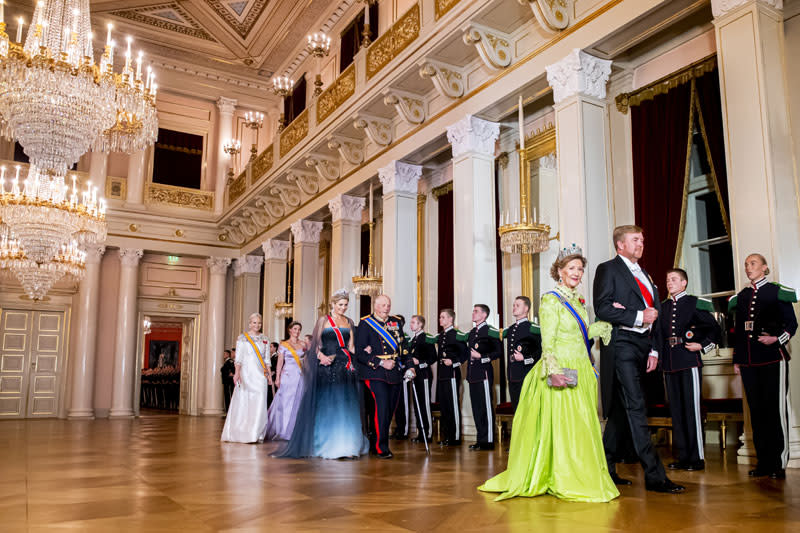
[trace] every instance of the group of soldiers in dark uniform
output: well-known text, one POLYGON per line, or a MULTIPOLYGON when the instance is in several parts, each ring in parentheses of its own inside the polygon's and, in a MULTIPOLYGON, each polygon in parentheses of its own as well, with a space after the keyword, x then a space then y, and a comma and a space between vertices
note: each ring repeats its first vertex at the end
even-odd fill
MULTIPOLYGON (((411 335, 405 335, 405 319, 400 315, 389 315, 390 300, 381 295, 376 302, 376 312, 362 318, 357 329, 356 348, 360 376, 372 406, 367 410, 372 452, 382 457, 391 457, 389 433, 393 417, 395 422, 394 438, 407 439, 412 412, 417 418, 418 435, 412 440, 429 442, 432 437, 431 403, 432 365, 437 364, 437 395, 440 413, 441 446, 458 446, 462 439, 460 404, 462 369, 466 365, 466 377, 478 439, 469 448, 488 451, 494 448, 494 373, 492 363, 502 356, 504 340, 508 384, 514 411, 518 407, 523 380, 541 357, 540 327, 528 320, 532 302, 525 295, 515 298, 512 309, 514 322, 502 332, 486 324, 490 307, 477 303, 472 312, 473 328, 466 334, 454 328, 455 311, 444 308, 439 314, 440 334, 433 336, 425 334, 425 318, 419 315, 411 316, 411 335)), ((797 299, 793 290, 765 280, 769 271, 762 255, 749 256, 745 266, 751 284, 731 299, 729 309, 735 312, 734 363, 742 378, 750 409, 758 465, 749 475, 784 478, 788 452, 788 353, 785 346, 798 327, 792 304, 797 299)), ((687 294, 688 277, 685 271, 676 268, 667 272, 668 299, 664 301, 653 339, 661 346, 659 364, 665 376, 671 414, 676 461, 669 465, 669 469, 704 470, 701 382, 702 356, 717 347, 721 332, 710 301, 687 294)))

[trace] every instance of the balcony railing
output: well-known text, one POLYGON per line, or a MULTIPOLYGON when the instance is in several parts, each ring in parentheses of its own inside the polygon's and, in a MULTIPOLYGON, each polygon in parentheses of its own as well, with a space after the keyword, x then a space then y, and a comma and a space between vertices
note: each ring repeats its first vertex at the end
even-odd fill
POLYGON ((306 109, 291 122, 280 134, 280 157, 283 157, 291 151, 300 141, 306 137, 309 131, 309 122, 308 109, 306 109))
POLYGON ((334 112, 340 106, 355 93, 356 83, 355 68, 355 64, 350 64, 328 88, 321 93, 317 101, 317 111, 316 116, 318 124, 322 122, 334 112))
POLYGON ((367 52, 366 67, 367 79, 371 79, 376 74, 418 37, 420 30, 420 4, 415 4, 401 17, 393 24, 391 28, 372 43, 367 52))
POLYGON ((147 202, 151 204, 163 205, 175 207, 212 211, 214 207, 214 192, 182 187, 153 183, 147 184, 147 202))

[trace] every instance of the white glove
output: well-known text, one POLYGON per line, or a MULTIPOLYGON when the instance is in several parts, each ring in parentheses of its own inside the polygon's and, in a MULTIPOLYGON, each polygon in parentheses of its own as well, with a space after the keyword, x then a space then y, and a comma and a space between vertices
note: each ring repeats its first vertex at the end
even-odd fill
POLYGON ((410 369, 409 369, 405 372, 404 376, 404 380, 406 381, 410 381, 414 379, 414 374, 412 370, 410 369))

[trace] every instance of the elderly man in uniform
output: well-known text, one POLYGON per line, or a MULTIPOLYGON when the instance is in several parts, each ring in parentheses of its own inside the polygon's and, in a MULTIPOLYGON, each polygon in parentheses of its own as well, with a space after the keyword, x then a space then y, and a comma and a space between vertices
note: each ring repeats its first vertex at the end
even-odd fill
MULTIPOLYGON (((394 457, 389 448, 389 430, 393 414, 398 402, 399 388, 405 374, 400 368, 408 364, 402 352, 403 338, 402 324, 398 317, 390 316, 391 300, 387 295, 379 295, 374 301, 372 314, 362 317, 356 330, 355 346, 358 365, 358 373, 373 401, 372 411, 369 415, 374 424, 374 431, 370 435, 370 453, 386 459, 394 457)), ((405 372, 410 379, 416 376, 412 367, 405 372)))

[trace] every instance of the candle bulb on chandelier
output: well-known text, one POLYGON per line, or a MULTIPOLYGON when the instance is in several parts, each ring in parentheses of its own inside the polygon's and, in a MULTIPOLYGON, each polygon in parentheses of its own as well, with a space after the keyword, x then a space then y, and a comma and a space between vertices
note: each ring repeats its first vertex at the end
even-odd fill
POLYGON ((106 46, 112 46, 112 42, 111 33, 113 26, 113 24, 109 23, 107 25, 107 37, 106 46))
POLYGON ((0 23, 4 23, 4 0, 0 0, 0 23))
POLYGON ((152 80, 152 67, 148 64, 147 71, 145 89, 149 91, 151 82, 152 80))
POLYGON ((24 18, 19 16, 18 21, 17 32, 16 36, 16 40, 17 44, 22 42, 22 37, 24 22, 24 18))
POLYGON ((137 58, 136 79, 136 81, 141 81, 141 69, 143 53, 142 51, 139 51, 137 58))

